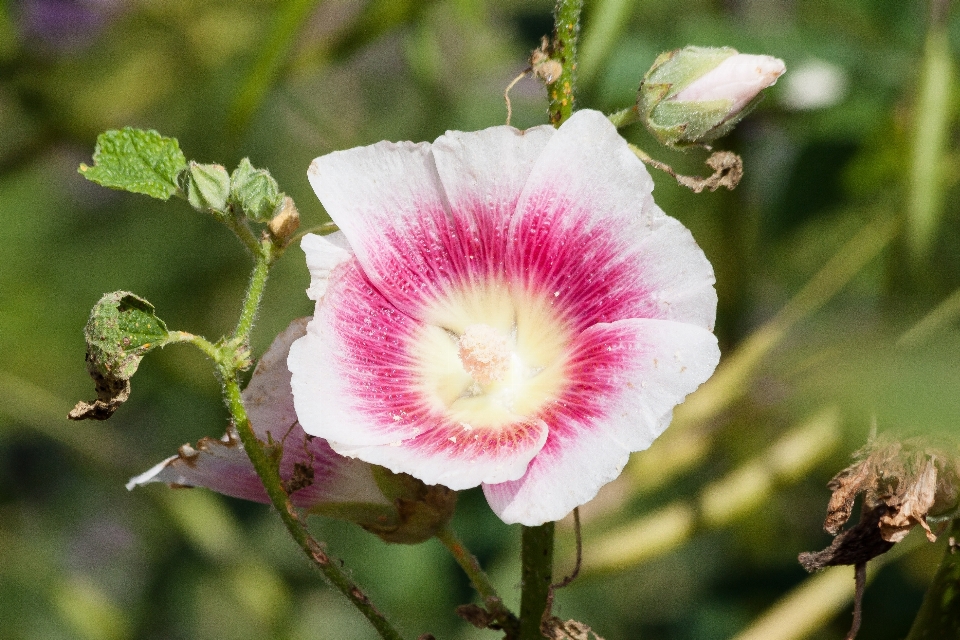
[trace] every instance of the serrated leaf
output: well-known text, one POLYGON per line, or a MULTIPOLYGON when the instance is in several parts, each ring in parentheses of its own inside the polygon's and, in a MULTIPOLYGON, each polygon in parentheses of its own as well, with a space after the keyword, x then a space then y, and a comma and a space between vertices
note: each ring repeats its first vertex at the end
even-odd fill
POLYGON ((143 356, 151 350, 164 344, 169 335, 164 322, 156 317, 153 306, 145 300, 129 292, 119 291, 104 295, 94 307, 84 331, 87 344, 87 353, 86 357, 88 370, 95 382, 98 398, 93 403, 79 402, 69 416, 72 420, 93 419, 103 420, 109 418, 128 397, 130 392, 129 379, 136 371, 143 356))
POLYGON ((109 131, 99 135, 93 157, 94 166, 80 164, 79 171, 84 177, 105 187, 148 195, 155 198, 166 200, 178 191, 177 176, 188 165, 176 139, 164 137, 152 130, 141 130, 128 127, 121 130, 109 131))

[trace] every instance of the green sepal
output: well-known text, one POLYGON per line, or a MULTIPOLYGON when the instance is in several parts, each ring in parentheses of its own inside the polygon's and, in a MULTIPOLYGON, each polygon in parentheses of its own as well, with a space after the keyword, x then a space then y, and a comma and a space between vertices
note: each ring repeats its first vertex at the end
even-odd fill
POLYGON ((706 47, 689 46, 660 54, 646 74, 641 85, 641 101, 645 97, 644 92, 655 86, 657 92, 649 97, 657 101, 671 98, 680 92, 693 82, 715 68, 726 59, 738 54, 737 50, 729 47, 706 47))
POLYGON ((164 200, 180 191, 177 180, 178 174, 188 165, 176 139, 164 137, 152 130, 142 130, 129 128, 107 131, 99 136, 93 156, 94 166, 80 164, 79 171, 84 177, 105 187, 143 194, 164 200))
POLYGON ((679 147, 708 143, 726 134, 755 106, 756 102, 751 103, 738 113, 729 113, 733 101, 726 100, 687 102, 674 102, 673 98, 689 85, 715 68, 726 59, 737 54, 735 49, 727 47, 720 48, 688 46, 684 48, 664 53, 658 56, 641 83, 638 94, 638 111, 647 128, 663 145, 679 147))
POLYGON ((280 191, 278 183, 274 180, 267 170, 253 168, 248 158, 244 158, 230 177, 230 201, 236 205, 247 217, 259 222, 266 222, 272 217, 283 201, 284 194, 280 191))
POLYGON ((427 485, 418 479, 403 473, 394 473, 380 466, 372 465, 373 476, 384 497, 393 502, 396 513, 397 521, 384 526, 379 523, 357 523, 386 542, 406 544, 417 544, 430 539, 453 518, 458 493, 442 485, 427 485))
POLYGON ((156 347, 163 346, 169 336, 166 326, 154 313, 154 307, 144 299, 124 290, 104 295, 94 307, 84 331, 87 345, 86 359, 88 371, 95 382, 98 398, 93 403, 79 402, 69 415, 70 419, 94 419, 103 420, 109 418, 129 396, 130 388, 129 380, 136 371, 144 355, 156 347))
POLYGON ((223 166, 215 164, 202 164, 191 161, 188 166, 187 170, 182 173, 183 190, 187 193, 188 202, 196 209, 203 212, 210 211, 221 213, 226 209, 229 196, 231 183, 230 176, 223 166))

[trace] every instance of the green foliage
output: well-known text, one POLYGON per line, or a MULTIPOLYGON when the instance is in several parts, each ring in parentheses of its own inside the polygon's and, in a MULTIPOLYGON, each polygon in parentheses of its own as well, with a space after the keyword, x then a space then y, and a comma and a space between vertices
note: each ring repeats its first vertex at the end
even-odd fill
POLYGON ((152 130, 141 130, 128 127, 121 130, 109 131, 98 136, 97 143, 93 156, 94 166, 80 164, 79 171, 84 177, 105 187, 138 193, 165 200, 179 191, 177 177, 187 164, 176 139, 164 137, 152 130))
POLYGON ((84 332, 88 348, 88 362, 102 375, 123 380, 129 379, 136 371, 142 358, 150 351, 163 345, 169 335, 165 323, 155 315, 153 304, 129 292, 119 291, 105 294, 94 307, 84 332))
POLYGON ((230 200, 242 210, 248 217, 259 222, 268 221, 282 202, 284 194, 280 190, 278 185, 267 170, 255 169, 245 157, 231 176, 230 181, 231 189, 230 200))

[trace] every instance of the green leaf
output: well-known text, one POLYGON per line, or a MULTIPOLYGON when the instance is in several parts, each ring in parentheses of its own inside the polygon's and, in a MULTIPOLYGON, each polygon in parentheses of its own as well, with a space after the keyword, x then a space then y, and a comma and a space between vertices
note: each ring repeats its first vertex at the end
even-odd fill
POLYGON ((231 201, 241 209, 246 216, 258 222, 264 222, 270 219, 283 201, 284 194, 279 190, 279 186, 268 171, 254 168, 245 157, 231 176, 231 201))
POLYGON ((103 374, 122 379, 129 379, 135 372, 142 357, 152 349, 161 346, 169 335, 164 322, 155 316, 153 306, 147 301, 129 292, 119 291, 104 295, 93 309, 85 330, 86 339, 91 360, 103 374))
POLYGON ((155 316, 153 306, 145 300, 129 292, 119 291, 104 295, 94 307, 85 329, 87 348, 87 368, 95 382, 98 398, 93 403, 79 402, 68 417, 77 420, 91 418, 101 420, 108 419, 129 396, 130 390, 129 380, 136 371, 144 355, 156 347, 163 346, 169 335, 164 322, 155 316))
POLYGON ((139 193, 163 200, 178 192, 177 176, 188 165, 176 139, 162 137, 157 131, 128 128, 110 131, 99 135, 93 157, 94 166, 80 164, 79 171, 84 177, 105 187, 139 193))

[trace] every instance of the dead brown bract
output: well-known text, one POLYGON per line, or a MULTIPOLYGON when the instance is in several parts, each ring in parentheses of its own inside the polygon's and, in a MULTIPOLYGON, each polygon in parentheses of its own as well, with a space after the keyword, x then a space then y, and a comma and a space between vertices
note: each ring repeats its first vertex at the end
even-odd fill
POLYGON ((808 572, 815 572, 828 566, 851 565, 856 566, 856 592, 853 625, 846 639, 853 640, 860 626, 862 596, 865 585, 866 563, 871 559, 888 551, 916 526, 922 527, 931 543, 937 538, 928 521, 947 520, 957 516, 960 481, 960 447, 955 443, 935 441, 930 438, 914 438, 898 440, 887 435, 873 439, 854 455, 854 463, 836 475, 827 486, 833 493, 829 502, 823 529, 835 537, 830 546, 821 551, 800 554, 799 561, 808 572), (846 530, 840 531, 850 518, 856 498, 863 494, 860 522, 846 530))

